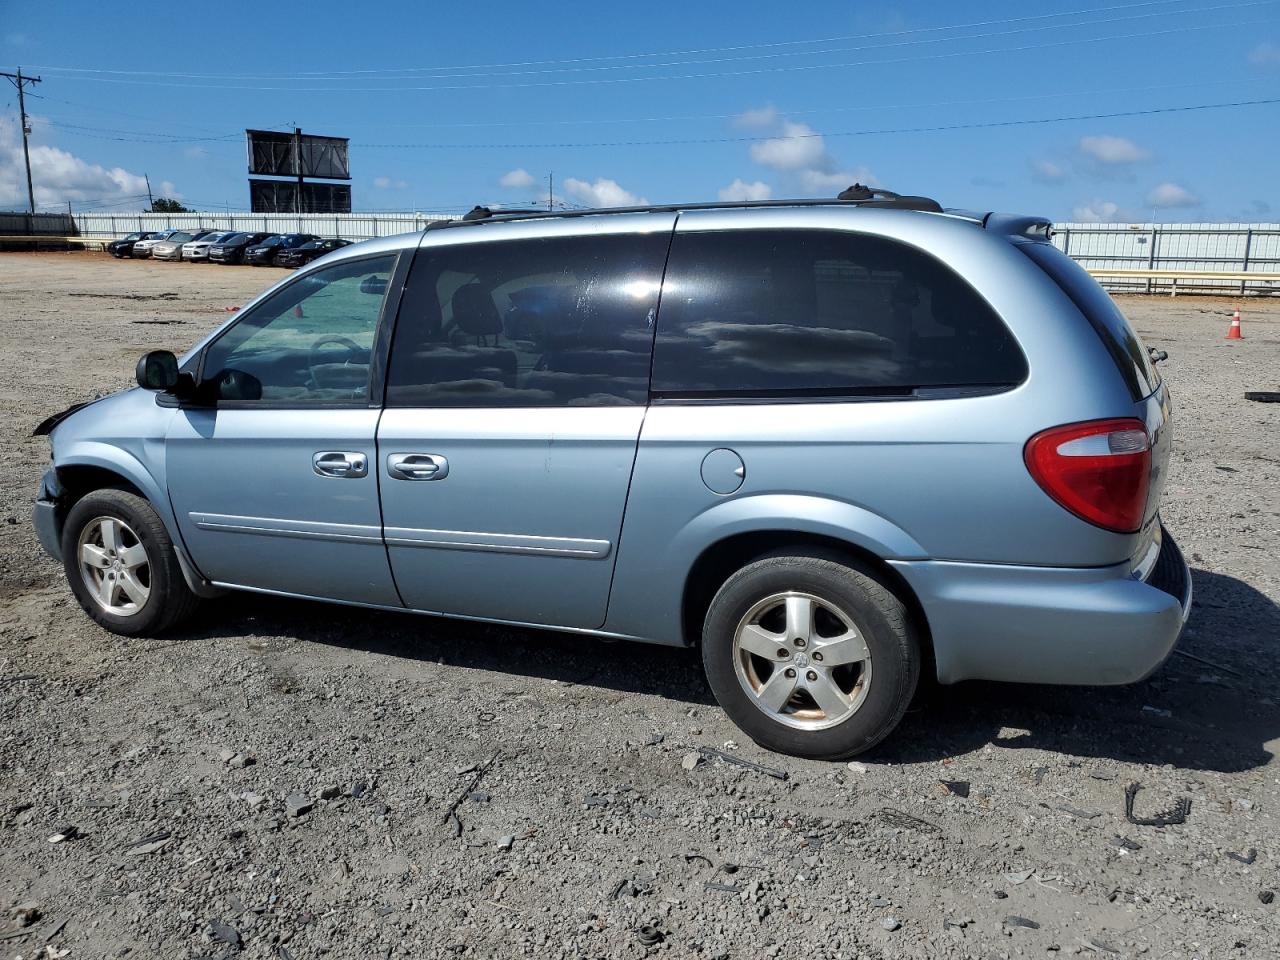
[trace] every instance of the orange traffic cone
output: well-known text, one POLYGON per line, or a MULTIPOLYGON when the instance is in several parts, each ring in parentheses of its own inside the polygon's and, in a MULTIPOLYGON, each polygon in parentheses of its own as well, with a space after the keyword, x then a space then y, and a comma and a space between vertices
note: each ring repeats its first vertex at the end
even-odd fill
POLYGON ((1225 338, 1231 340, 1238 340, 1243 339, 1241 329, 1240 311, 1237 308, 1233 313, 1228 333, 1225 338))

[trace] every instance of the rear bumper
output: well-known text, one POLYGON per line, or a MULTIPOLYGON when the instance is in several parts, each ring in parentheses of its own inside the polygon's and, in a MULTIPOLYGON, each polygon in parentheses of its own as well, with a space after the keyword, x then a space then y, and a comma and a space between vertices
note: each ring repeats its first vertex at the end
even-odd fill
POLYGON ((1156 670, 1172 652, 1192 608, 1190 572, 1175 541, 1165 532, 1156 562, 1143 580, 1134 576, 1129 565, 1093 569, 1033 567, 932 561, 906 561, 893 563, 915 592, 929 622, 940 683, 952 683, 968 679, 1057 684, 1110 685, 1137 682, 1156 670))

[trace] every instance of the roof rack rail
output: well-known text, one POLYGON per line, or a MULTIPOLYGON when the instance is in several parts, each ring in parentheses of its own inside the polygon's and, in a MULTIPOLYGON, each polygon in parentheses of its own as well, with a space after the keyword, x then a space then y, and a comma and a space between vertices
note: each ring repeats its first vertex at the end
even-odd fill
POLYGON ((856 205, 861 207, 892 208, 938 213, 944 212, 940 204, 929 197, 902 195, 883 189, 854 184, 834 198, 789 199, 707 202, 684 204, 668 204, 553 211, 538 209, 495 209, 477 205, 460 219, 447 221, 434 221, 427 225, 428 229, 512 220, 539 219, 566 219, 611 214, 657 213, 723 209, 840 206, 856 205))

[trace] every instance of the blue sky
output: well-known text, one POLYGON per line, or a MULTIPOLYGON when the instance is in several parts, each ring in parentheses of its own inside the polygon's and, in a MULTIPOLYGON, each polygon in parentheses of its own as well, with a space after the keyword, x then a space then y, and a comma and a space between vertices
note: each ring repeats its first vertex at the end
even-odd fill
MULTIPOLYGON (((554 172, 557 200, 582 205, 833 195, 854 179, 938 198, 944 205, 1037 213, 1062 220, 1280 220, 1280 103, 1195 110, 1180 108, 1280 98, 1280 0, 1163 0, 948 3, 629 2, 330 3, 318 0, 302 5, 34 3, 0 0, 0 68, 42 75, 28 100, 38 203, 51 208, 138 209, 144 172, 156 190, 200 209, 248 208, 243 129, 260 126, 350 137, 355 209, 445 211, 547 198, 547 174, 554 172), (999 126, 993 124, 1106 114, 1129 115, 999 126)), ((0 87, 0 209, 23 209, 26 201, 14 89, 0 87)))

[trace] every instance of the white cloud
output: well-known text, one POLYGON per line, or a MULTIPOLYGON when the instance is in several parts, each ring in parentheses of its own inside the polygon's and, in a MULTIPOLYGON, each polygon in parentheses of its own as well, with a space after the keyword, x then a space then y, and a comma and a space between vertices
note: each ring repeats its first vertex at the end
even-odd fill
POLYGON ((1280 45, 1272 42, 1262 42, 1252 49, 1249 55, 1250 62, 1256 65, 1271 67, 1280 67, 1280 45))
POLYGON ((790 171, 820 166, 827 155, 823 137, 806 124, 787 121, 782 121, 780 136, 752 144, 750 148, 751 157, 755 162, 779 171, 790 171))
POLYGON ((1060 165, 1045 159, 1038 159, 1031 162, 1032 178, 1042 183, 1051 184, 1061 183, 1067 176, 1066 172, 1060 165))
POLYGON ((402 179, 396 179, 385 176, 380 176, 373 179, 373 185, 378 189, 389 189, 402 190, 408 188, 408 182, 402 179))
POLYGON ((209 156, 209 152, 206 148, 199 146, 192 146, 184 149, 183 153, 186 158, 192 160, 203 160, 209 156))
POLYGON ((776 128, 777 135, 750 145, 750 156, 754 162, 781 173, 789 185, 807 194, 824 196, 838 192, 856 183, 872 186, 882 186, 875 174, 864 166, 846 167, 828 150, 823 136, 807 124, 788 120, 769 108, 745 113, 738 119, 739 124, 747 116, 776 128))
POLYGON ((1200 205, 1201 200, 1185 188, 1172 182, 1164 182, 1152 189, 1147 197, 1147 204, 1152 207, 1160 208, 1191 207, 1200 205))
POLYGON ((513 188, 528 188, 533 186, 537 182, 533 176, 526 170, 522 168, 517 168, 506 173, 499 179, 499 183, 502 187, 513 188))
POLYGON ((737 177, 731 184, 719 190, 718 196, 721 201, 729 202, 766 200, 771 198, 772 190, 768 184, 759 180, 749 183, 737 177))
POLYGON ((1114 202, 1096 199, 1083 205, 1074 207, 1072 214, 1073 220, 1079 222, 1114 222, 1124 219, 1121 215, 1120 207, 1114 202))
MULTIPOLYGON (((118 167, 109 168, 90 162, 57 147, 37 142, 45 127, 42 118, 33 118, 33 132, 30 153, 35 198, 38 206, 64 206, 68 202, 137 200, 137 209, 144 208, 147 185, 143 176, 118 167)), ((27 201, 25 173, 20 135, 15 117, 0 118, 0 208, 24 209, 27 201)), ((172 183, 165 181, 160 184, 157 195, 179 199, 183 196, 172 183)))
POLYGON ((1135 163, 1148 157, 1149 153, 1127 138, 1106 135, 1081 137, 1079 149, 1085 154, 1100 163, 1110 165, 1119 165, 1135 163))
POLYGON ((736 126, 747 128, 764 128, 773 126, 779 120, 779 111, 772 105, 767 105, 759 108, 752 108, 745 111, 733 120, 736 126))
POLYGON ((612 179, 598 178, 593 182, 568 177, 565 182, 565 189, 569 195, 582 202, 594 207, 637 206, 647 204, 648 200, 625 189, 612 179))

